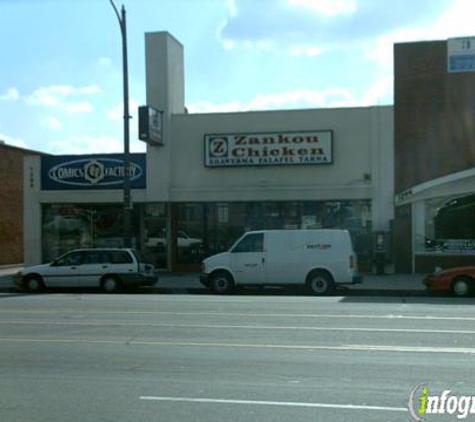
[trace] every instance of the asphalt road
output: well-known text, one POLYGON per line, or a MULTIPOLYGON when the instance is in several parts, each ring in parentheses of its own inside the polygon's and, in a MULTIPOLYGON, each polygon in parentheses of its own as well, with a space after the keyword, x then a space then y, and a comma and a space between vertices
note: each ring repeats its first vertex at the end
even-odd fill
MULTIPOLYGON (((41 421, 165 421, 173 422, 196 421, 278 421, 412 421, 407 409, 410 390, 423 382, 434 392, 449 389, 458 394, 475 395, 475 299, 457 299, 445 297, 384 297, 372 296, 328 297, 239 295, 227 297, 203 295, 160 295, 154 294, 122 295, 53 293, 40 295, 0 294, 0 422, 41 421)), ((455 415, 427 416, 426 420, 458 420, 455 415)))

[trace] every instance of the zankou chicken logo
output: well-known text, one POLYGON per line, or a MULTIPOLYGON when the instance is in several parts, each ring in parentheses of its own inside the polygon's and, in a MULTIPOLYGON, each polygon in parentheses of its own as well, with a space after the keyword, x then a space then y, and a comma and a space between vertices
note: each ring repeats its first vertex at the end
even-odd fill
POLYGON ((211 137, 209 140, 209 148, 210 156, 215 157, 223 157, 227 156, 228 152, 228 138, 226 137, 211 137))
POLYGON ((304 164, 332 164, 332 141, 333 135, 332 131, 313 131, 311 132, 276 133, 255 134, 205 135, 205 166, 210 167, 237 166, 254 166, 304 164))

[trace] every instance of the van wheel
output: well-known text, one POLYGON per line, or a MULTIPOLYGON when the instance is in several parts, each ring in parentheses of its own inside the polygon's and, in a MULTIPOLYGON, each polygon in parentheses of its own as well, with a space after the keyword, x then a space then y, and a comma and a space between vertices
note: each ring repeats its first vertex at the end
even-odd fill
POLYGON ((230 294, 234 289, 234 282, 231 276, 227 272, 221 271, 216 273, 211 276, 211 281, 210 286, 213 292, 220 294, 230 294))
POLYGON ((121 286, 119 281, 116 277, 110 276, 106 276, 108 277, 104 278, 101 284, 102 290, 107 293, 115 293, 119 291, 121 286))
POLYGON ((471 295, 473 291, 473 281, 471 278, 467 277, 459 277, 452 282, 451 289, 452 293, 456 296, 461 297, 465 297, 471 295))
POLYGON ((32 276, 25 280, 25 281, 24 285, 27 291, 33 293, 37 293, 43 291, 45 287, 42 279, 38 276, 32 276))
POLYGON ((315 295, 325 295, 331 293, 334 287, 334 283, 330 275, 322 272, 314 272, 309 275, 306 283, 308 288, 309 292, 315 295))

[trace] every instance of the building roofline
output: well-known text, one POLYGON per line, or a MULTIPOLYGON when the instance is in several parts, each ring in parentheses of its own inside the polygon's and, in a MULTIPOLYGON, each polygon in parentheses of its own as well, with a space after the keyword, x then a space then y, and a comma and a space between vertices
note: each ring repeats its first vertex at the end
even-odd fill
POLYGON ((145 32, 145 38, 147 38, 149 36, 154 36, 159 35, 163 37, 167 37, 170 39, 171 39, 178 44, 183 47, 183 44, 173 35, 170 32, 166 31, 148 31, 150 32, 145 32))
POLYGON ((31 153, 31 155, 51 155, 51 154, 35 150, 27 149, 29 148, 24 148, 8 144, 5 142, 1 142, 1 139, 0 141, 0 148, 3 148, 16 150, 21 151, 27 153, 31 153))
POLYGON ((362 111, 376 109, 394 109, 394 104, 384 104, 382 105, 359 106, 351 107, 332 107, 292 109, 280 109, 258 110, 235 111, 211 112, 180 113, 173 113, 173 116, 195 116, 226 115, 234 115, 255 114, 259 114, 272 113, 276 114, 281 113, 292 113, 315 112, 324 112, 328 113, 337 111, 362 111))
POLYGON ((394 43, 394 46, 415 45, 426 44, 445 43, 447 42, 447 39, 439 39, 437 40, 417 40, 413 41, 397 42, 394 43))

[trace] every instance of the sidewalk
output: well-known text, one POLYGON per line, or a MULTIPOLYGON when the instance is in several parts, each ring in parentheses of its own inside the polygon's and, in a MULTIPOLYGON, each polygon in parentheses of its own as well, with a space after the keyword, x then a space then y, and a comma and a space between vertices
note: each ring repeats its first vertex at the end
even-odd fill
POLYGON ((14 288, 12 276, 23 268, 23 264, 18 264, 16 265, 10 265, 0 266, 0 292, 4 291, 8 291, 13 288, 14 288))
MULTIPOLYGON (((422 292, 426 290, 422 282, 425 274, 397 274, 385 275, 363 274, 363 284, 349 285, 345 286, 346 289, 361 291, 381 291, 422 292)), ((164 289, 183 290, 204 288, 199 281, 199 274, 189 273, 165 273, 159 273, 159 280, 155 287, 164 289)))
POLYGON ((426 289, 425 285, 423 285, 423 280, 427 274, 391 274, 385 275, 363 274, 363 283, 359 285, 349 286, 348 287, 353 290, 390 290, 413 291, 425 291, 426 289))
POLYGON ((0 276, 11 275, 17 272, 23 268, 23 264, 12 264, 10 265, 0 265, 0 276))
MULTIPOLYGON (((425 287, 422 283, 424 274, 399 274, 383 275, 363 274, 363 284, 343 286, 345 290, 356 291, 363 294, 366 292, 373 294, 378 293, 391 293, 396 294, 400 292, 404 294, 418 293, 425 291, 425 287)), ((205 292, 208 290, 199 282, 199 274, 193 273, 177 273, 159 272, 157 284, 152 288, 158 293, 168 293, 205 292)), ((22 267, 11 267, 9 268, 0 268, 0 291, 9 291, 14 288, 12 277, 22 267)))

